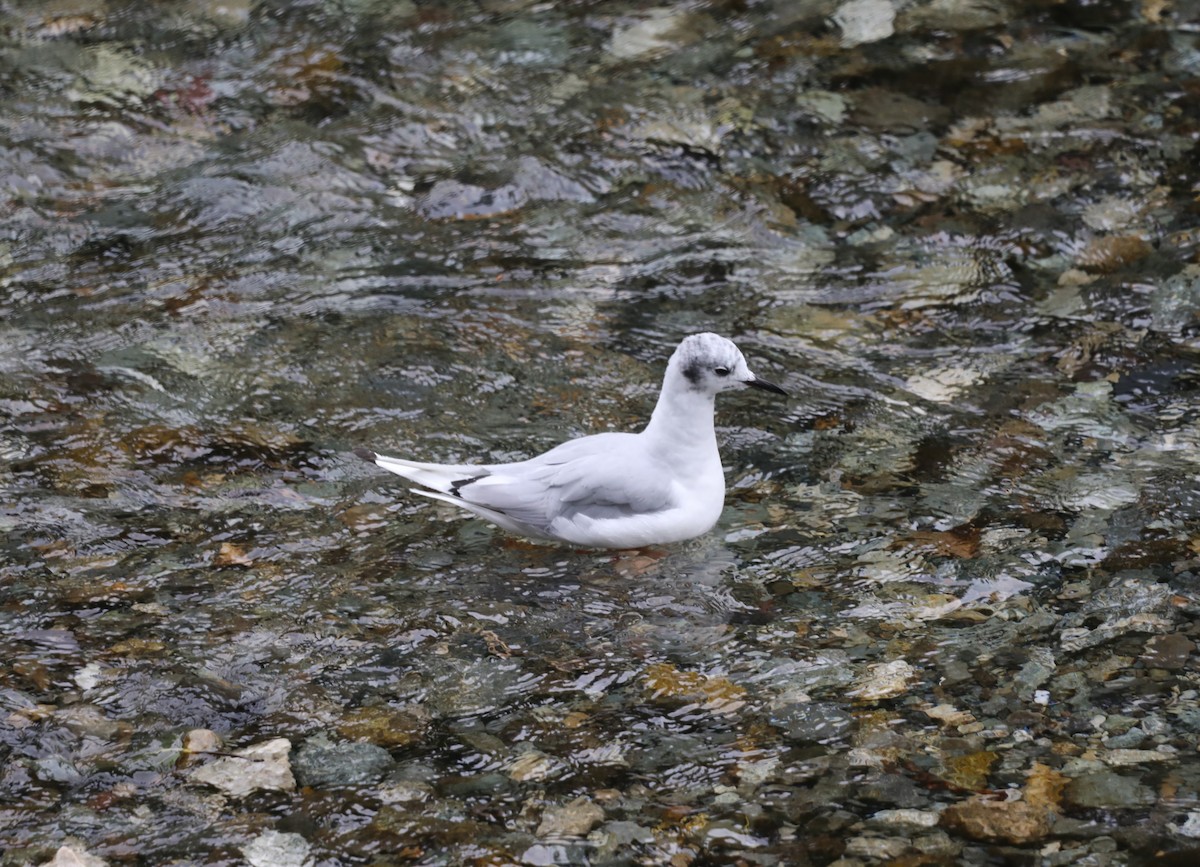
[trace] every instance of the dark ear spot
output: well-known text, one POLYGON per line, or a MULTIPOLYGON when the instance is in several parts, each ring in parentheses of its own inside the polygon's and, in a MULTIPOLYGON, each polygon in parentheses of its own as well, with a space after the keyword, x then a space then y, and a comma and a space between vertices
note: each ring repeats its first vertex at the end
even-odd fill
POLYGON ((694 387, 700 384, 703 369, 701 364, 696 361, 692 361, 686 366, 682 370, 683 375, 694 387))

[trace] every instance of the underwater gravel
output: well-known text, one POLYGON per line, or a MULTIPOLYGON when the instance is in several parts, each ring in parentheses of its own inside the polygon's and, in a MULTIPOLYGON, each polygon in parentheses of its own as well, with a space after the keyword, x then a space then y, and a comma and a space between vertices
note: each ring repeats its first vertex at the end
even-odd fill
POLYGON ((1200 3, 889 0, 676 4, 324 2, 17 0, 0 12, 0 659, 0 865, 670 864, 1154 864, 1200 857, 1200 700, 1196 617, 1200 595, 1200 291, 1196 77, 1200 3), (782 408, 735 396, 718 412, 730 493, 718 530, 683 546, 610 555, 528 545, 436 505, 419 503, 348 455, 358 444, 440 461, 519 459, 582 432, 634 428, 646 418, 666 356, 683 332, 725 332, 794 396, 782 408))

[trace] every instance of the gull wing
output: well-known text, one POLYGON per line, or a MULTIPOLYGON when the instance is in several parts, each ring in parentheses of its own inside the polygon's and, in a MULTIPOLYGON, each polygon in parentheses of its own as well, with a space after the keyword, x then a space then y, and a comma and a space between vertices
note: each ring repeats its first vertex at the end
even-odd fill
POLYGON ((451 493, 458 487, 481 475, 486 475, 488 470, 481 466, 426 463, 411 461, 379 454, 364 448, 358 448, 353 451, 358 457, 364 460, 419 484, 437 491, 451 493))
POLYGON ((544 533, 551 533, 555 524, 580 518, 598 520, 648 514, 675 507, 672 481, 646 450, 638 434, 608 433, 572 440, 532 460, 515 464, 487 466, 488 474, 458 488, 457 495, 463 502, 500 513, 544 533))

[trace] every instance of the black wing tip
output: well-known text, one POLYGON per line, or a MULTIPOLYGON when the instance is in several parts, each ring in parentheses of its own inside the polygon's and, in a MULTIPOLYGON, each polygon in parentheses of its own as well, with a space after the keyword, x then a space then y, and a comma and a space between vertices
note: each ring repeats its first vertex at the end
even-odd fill
MULTIPOLYGON (((485 477, 487 473, 477 476, 462 479, 451 482, 450 489, 450 493, 457 497, 462 498, 461 490, 460 489, 477 481, 485 477)), ((504 514, 500 509, 493 510, 504 514)))
POLYGON ((358 457, 363 460, 374 464, 377 458, 377 453, 362 447, 357 447, 353 449, 353 453, 358 457))

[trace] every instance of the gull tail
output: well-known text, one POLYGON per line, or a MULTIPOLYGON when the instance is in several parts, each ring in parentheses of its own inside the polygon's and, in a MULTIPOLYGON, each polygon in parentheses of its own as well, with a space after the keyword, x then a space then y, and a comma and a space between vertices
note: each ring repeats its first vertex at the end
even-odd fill
MULTIPOLYGON (((427 488, 449 495, 457 496, 459 488, 489 474, 485 468, 474 465, 452 465, 414 462, 378 454, 366 448, 356 448, 353 453, 360 458, 427 488)), ((428 493, 423 490, 416 493, 428 493)))
POLYGON ((522 535, 551 539, 543 530, 515 519, 499 510, 464 499, 459 490, 492 474, 486 467, 475 465, 451 465, 414 462, 381 455, 364 448, 355 448, 354 453, 360 458, 425 487, 409 489, 414 493, 454 505, 472 512, 509 531, 522 535))

